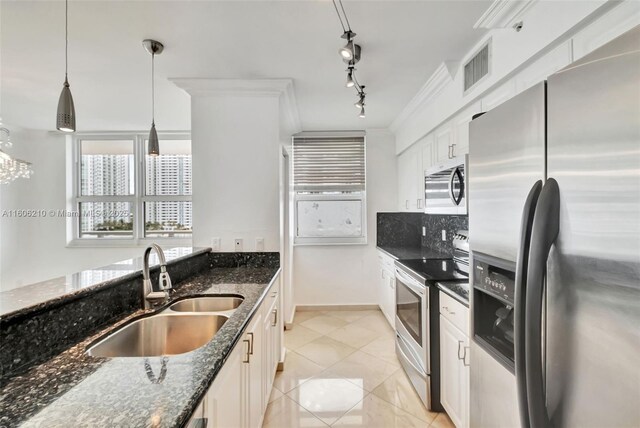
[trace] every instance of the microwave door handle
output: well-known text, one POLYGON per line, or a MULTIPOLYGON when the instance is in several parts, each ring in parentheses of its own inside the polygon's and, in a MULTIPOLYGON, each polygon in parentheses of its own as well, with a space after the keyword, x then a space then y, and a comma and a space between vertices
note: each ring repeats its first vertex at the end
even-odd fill
POLYGON ((449 194, 450 198, 454 205, 459 205, 463 197, 464 191, 464 180, 461 172, 459 167, 455 167, 452 172, 449 179, 449 194), (454 192, 454 179, 457 177, 460 184, 460 191, 457 198, 455 195, 454 192))
POLYGON ((525 201, 522 213, 520 235, 520 245, 517 257, 516 269, 515 286, 514 334, 515 338, 515 369, 517 388, 517 395, 519 404, 521 424, 522 428, 530 428, 530 424, 527 400, 525 363, 526 359, 525 344, 525 301, 527 269, 531 236, 531 231, 533 224, 534 215, 539 195, 542 188, 542 181, 538 180, 532 187, 525 201))
POLYGON ((546 407, 545 389, 543 375, 542 342, 542 319, 544 284, 546 273, 547 262, 551 249, 559 234, 560 212, 560 195, 558 183, 552 178, 548 178, 541 191, 535 211, 532 229, 530 250, 528 260, 528 267, 525 308, 525 344, 526 358, 525 362, 528 404, 530 423, 531 427, 548 427, 550 423, 546 407))

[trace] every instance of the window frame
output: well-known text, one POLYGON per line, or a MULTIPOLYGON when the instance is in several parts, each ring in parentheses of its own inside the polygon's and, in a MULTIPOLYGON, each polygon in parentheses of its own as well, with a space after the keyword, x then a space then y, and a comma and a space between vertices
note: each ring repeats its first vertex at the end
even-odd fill
MULTIPOLYGON (((367 245, 368 241, 367 184, 367 138, 364 132, 356 131, 354 132, 302 132, 292 137, 292 154, 293 152, 294 138, 331 137, 344 138, 362 137, 364 146, 364 189, 358 190, 340 190, 333 191, 329 190, 322 192, 295 190, 295 171, 292 170, 291 177, 291 190, 293 198, 293 246, 319 246, 342 245, 367 245), (310 237, 298 236, 298 201, 303 200, 339 201, 341 200, 361 202, 361 220, 362 232, 360 236, 341 236, 310 237)), ((295 158, 292 161, 292 167, 295 168, 295 158)))
MULTIPOLYGON (((144 203, 149 202, 192 202, 192 195, 146 195, 146 159, 145 144, 148 137, 148 132, 127 132, 75 133, 70 139, 71 162, 67 162, 68 195, 66 207, 68 212, 80 213, 80 203, 93 202, 127 202, 131 204, 131 212, 133 216, 133 228, 131 237, 113 238, 84 238, 80 236, 80 215, 67 216, 67 247, 141 247, 160 241, 163 245, 172 246, 192 246, 192 237, 145 237, 145 214, 144 203), (81 145, 83 140, 131 140, 133 146, 134 166, 134 195, 85 196, 81 194, 81 145)), ((191 133, 184 131, 178 132, 166 132, 158 133, 159 140, 191 140, 191 133)))

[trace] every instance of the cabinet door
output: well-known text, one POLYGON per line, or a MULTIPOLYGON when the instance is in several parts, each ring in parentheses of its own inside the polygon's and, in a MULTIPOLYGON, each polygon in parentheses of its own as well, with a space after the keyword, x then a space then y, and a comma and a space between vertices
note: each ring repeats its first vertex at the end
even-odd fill
POLYGON ((424 145, 422 148, 422 155, 421 178, 421 185, 424 186, 424 171, 430 168, 436 164, 436 160, 434 147, 435 141, 435 137, 433 133, 426 136, 424 140, 424 145))
POLYGON ((249 343, 249 358, 247 378, 248 398, 248 428, 259 428, 261 425, 265 401, 263 395, 263 364, 262 333, 262 312, 264 311, 259 310, 254 317, 250 326, 249 326, 245 335, 249 343))
POLYGON ((387 273, 383 266, 379 266, 378 294, 379 298, 379 306, 385 317, 389 319, 387 299, 387 273))
POLYGON ((515 79, 511 79, 498 87, 494 89, 488 94, 482 98, 481 103, 481 111, 487 112, 511 98, 516 95, 516 84, 515 79))
POLYGON ((440 347, 441 369, 441 402, 453 423, 459 428, 465 426, 465 418, 468 412, 466 410, 466 393, 465 388, 468 388, 468 376, 465 376, 465 368, 463 360, 464 351, 467 344, 467 337, 461 332, 450 322, 444 317, 440 315, 440 347))
POLYGON ((454 142, 453 130, 453 126, 451 122, 449 122, 444 124, 440 127, 434 132, 434 141, 436 153, 436 163, 446 161, 452 157, 451 152, 451 146, 454 142))
POLYGON ((461 156, 469 152, 469 125, 473 116, 481 111, 481 102, 477 101, 466 108, 454 118, 455 137, 452 143, 452 157, 461 156))
POLYGON ((243 385, 243 359, 246 359, 249 349, 248 343, 240 341, 236 346, 226 361, 206 396, 206 417, 208 421, 207 428, 235 428, 242 427, 244 422, 243 413, 247 408, 245 395, 246 391, 243 385))
POLYGON ((387 276, 386 287, 388 299, 388 316, 387 318, 393 330, 395 330, 395 315, 396 305, 395 278, 395 274, 392 272, 387 272, 387 276))
POLYGON ((418 159, 416 146, 412 146, 404 152, 399 155, 397 159, 398 183, 398 202, 400 211, 408 212, 417 210, 418 188, 417 186, 418 182, 416 175, 418 168, 418 159))

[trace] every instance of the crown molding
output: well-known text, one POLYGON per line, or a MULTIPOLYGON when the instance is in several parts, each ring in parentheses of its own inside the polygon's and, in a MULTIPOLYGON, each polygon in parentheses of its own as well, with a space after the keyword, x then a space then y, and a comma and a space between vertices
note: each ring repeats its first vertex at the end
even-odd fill
POLYGON ((422 86, 418 92, 390 125, 389 129, 396 132, 408 118, 412 116, 419 108, 427 103, 440 93, 440 92, 448 83, 452 82, 460 62, 448 61, 442 63, 429 78, 426 83, 422 86))
POLYGON ((226 79, 204 78, 169 78, 170 81, 193 97, 200 96, 210 97, 221 96, 248 97, 278 97, 287 129, 294 133, 300 131, 301 127, 294 87, 292 79, 285 78, 273 79, 226 79))
POLYGON ((537 0, 495 0, 473 26, 474 29, 482 28, 487 29, 498 29, 509 28, 523 16, 524 14, 537 0))

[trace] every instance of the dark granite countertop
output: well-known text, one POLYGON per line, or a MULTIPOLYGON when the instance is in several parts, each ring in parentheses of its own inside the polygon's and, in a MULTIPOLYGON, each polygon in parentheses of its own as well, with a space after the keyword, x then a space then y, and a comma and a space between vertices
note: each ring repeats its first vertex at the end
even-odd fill
POLYGON ((464 305, 468 308, 469 306, 469 282, 438 282, 438 288, 445 293, 464 305))
POLYGON ((396 260, 409 259, 448 259, 452 257, 444 253, 439 252, 419 247, 397 247, 377 246, 377 249, 385 253, 396 260))
POLYGON ((132 358, 113 358, 91 357, 85 353, 87 346, 117 328, 135 319, 164 309, 168 304, 155 311, 138 311, 90 337, 51 359, 12 379, 0 389, 0 427, 18 426, 77 427, 97 426, 102 427, 178 427, 184 425, 208 389, 254 313, 279 269, 271 267, 239 267, 235 268, 214 268, 206 270, 183 282, 180 287, 172 291, 171 301, 188 296, 215 294, 231 294, 244 296, 244 301, 209 343, 189 353, 166 357, 132 358), (163 364, 166 373, 162 381, 158 382, 163 364))

